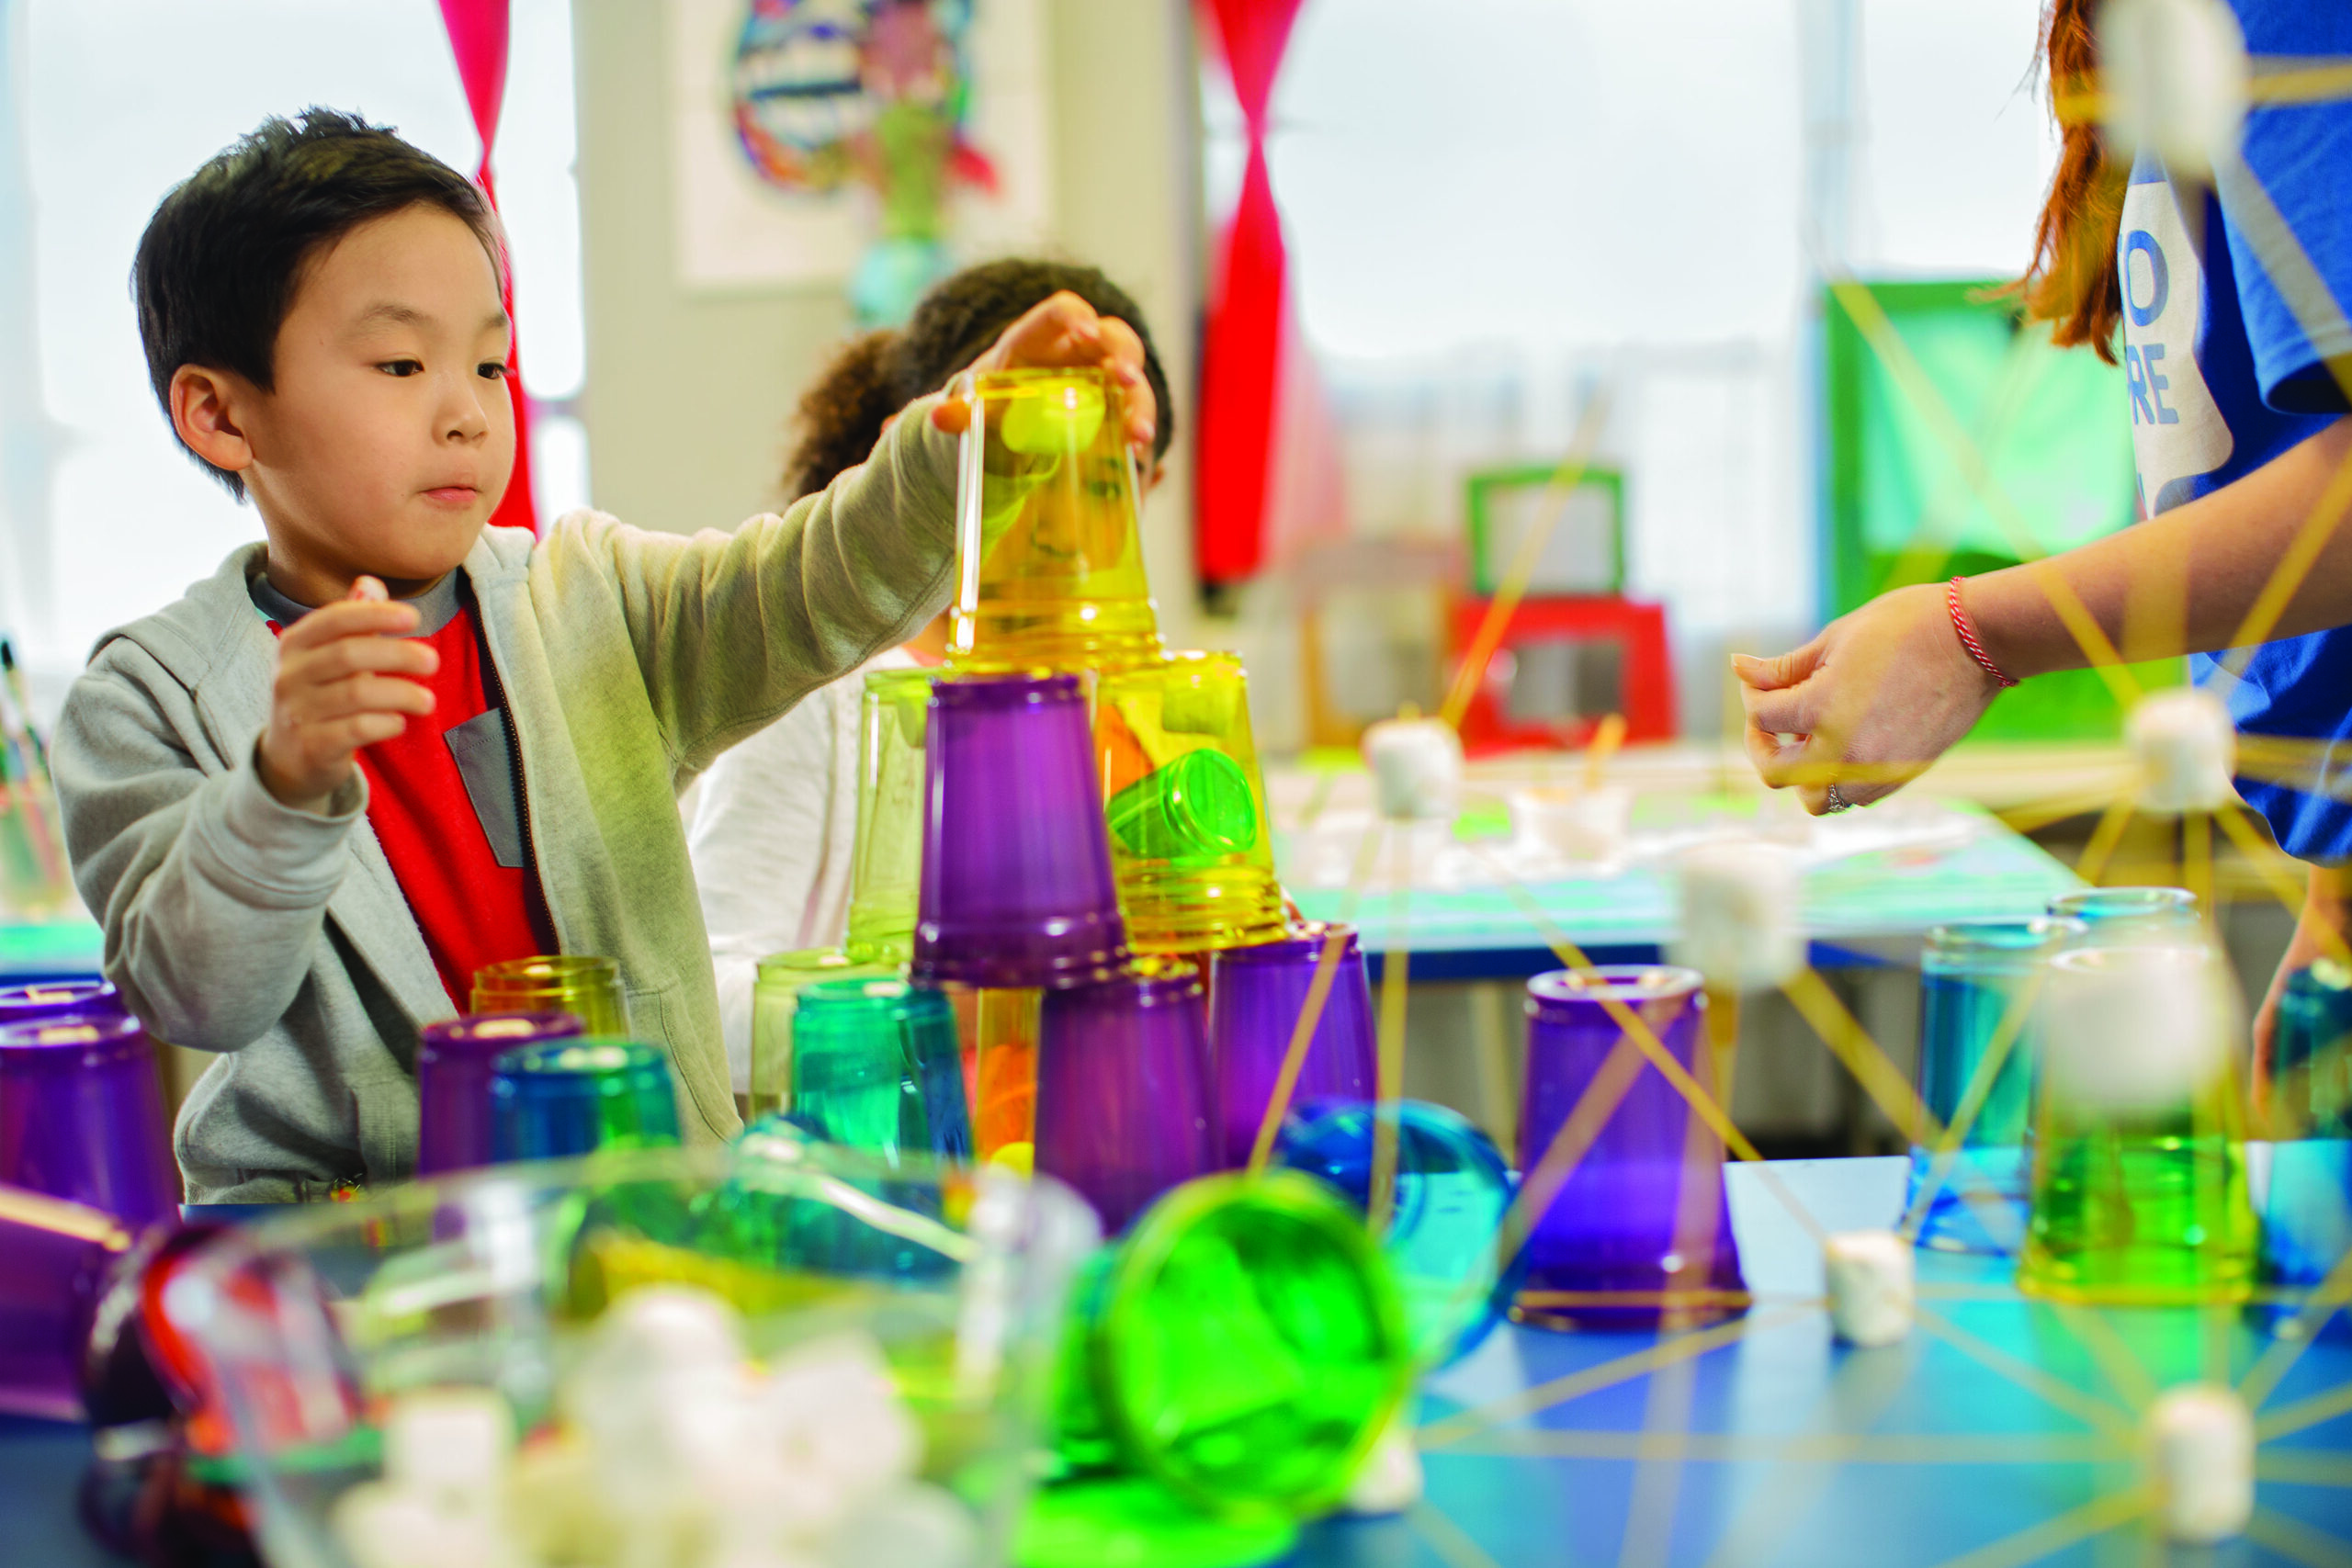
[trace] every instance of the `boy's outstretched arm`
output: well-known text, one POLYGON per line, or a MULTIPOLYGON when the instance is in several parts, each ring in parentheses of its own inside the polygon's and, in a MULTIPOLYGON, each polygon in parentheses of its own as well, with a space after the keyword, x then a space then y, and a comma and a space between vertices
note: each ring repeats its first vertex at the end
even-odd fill
MULTIPOLYGON (((755 517, 730 535, 662 536, 594 520, 571 540, 550 539, 550 570, 566 571, 566 548, 582 543, 616 581, 648 694, 680 772, 697 773, 727 747, 772 720, 807 694, 905 638, 946 604, 954 577, 956 439, 964 407, 954 399, 932 398, 912 402, 888 430, 869 460, 779 515, 755 517)), ((970 368, 1102 367, 1123 381, 1129 411, 1129 440, 1148 449, 1158 416, 1143 370, 1142 344, 1125 323, 1099 316, 1075 295, 1058 294, 1024 313, 970 368)))

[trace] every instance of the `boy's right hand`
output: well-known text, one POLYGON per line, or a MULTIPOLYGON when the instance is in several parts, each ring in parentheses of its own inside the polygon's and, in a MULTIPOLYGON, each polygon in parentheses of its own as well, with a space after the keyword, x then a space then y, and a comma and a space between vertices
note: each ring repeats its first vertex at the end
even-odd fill
POLYGON ((411 604, 389 601, 382 582, 363 575, 345 601, 314 609, 280 636, 271 716, 257 751, 260 779, 275 798, 291 808, 319 813, 352 775, 356 749, 402 733, 407 715, 426 716, 434 710, 433 694, 411 677, 431 676, 437 669, 437 655, 429 645, 405 637, 418 625, 418 613, 411 604))

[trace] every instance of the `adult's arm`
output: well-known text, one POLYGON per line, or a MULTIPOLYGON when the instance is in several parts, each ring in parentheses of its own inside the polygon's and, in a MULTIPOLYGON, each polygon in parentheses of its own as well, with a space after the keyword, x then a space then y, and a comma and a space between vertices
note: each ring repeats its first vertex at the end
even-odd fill
MULTIPOLYGON (((2018 680, 2094 662, 2060 611, 2053 585, 2069 590, 2110 644, 2133 660, 2222 649, 2230 646, 2323 501, 2342 504, 2352 496, 2329 493, 2352 458, 2352 419, 2343 419, 2233 483, 2154 518, 2057 556, 1967 580, 1963 604, 1990 658, 2005 672, 2018 680)), ((1969 731, 2000 688, 1970 657, 1953 631, 1942 585, 1919 585, 1892 592, 1834 622, 1806 645, 1771 660, 1735 656, 1747 717, 1746 746, 1768 784, 1797 787, 1810 811, 1824 811, 1832 782, 1847 803, 1863 804, 1894 792, 1969 731)), ((2339 515, 2265 637, 2286 637, 2352 622, 2352 530, 2339 515)))

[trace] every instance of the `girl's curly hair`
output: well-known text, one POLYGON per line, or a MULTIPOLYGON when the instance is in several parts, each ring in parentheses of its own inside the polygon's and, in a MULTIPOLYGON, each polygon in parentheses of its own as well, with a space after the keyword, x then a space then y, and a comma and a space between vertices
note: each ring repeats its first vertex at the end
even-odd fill
POLYGON ((1123 320, 1144 343, 1146 375, 1159 405, 1154 457, 1163 456, 1172 436, 1175 420, 1165 373, 1140 309, 1131 297, 1094 267, 1037 259, 1012 258, 975 265, 943 280, 926 293, 903 328, 865 333, 846 343, 798 403, 794 423, 799 434, 782 480, 789 499, 821 490, 840 473, 866 460, 880 437, 885 422, 910 400, 938 389, 988 348, 1019 316, 1058 291, 1076 293, 1101 314, 1123 320))

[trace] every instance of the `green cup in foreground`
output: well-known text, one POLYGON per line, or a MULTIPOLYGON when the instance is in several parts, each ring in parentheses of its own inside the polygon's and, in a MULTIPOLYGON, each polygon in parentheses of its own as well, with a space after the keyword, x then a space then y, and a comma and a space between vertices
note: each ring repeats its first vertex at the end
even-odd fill
POLYGON ((1099 1253, 1080 1277, 1065 1340, 1057 1418, 1059 1456, 1073 1474, 1124 1470, 1159 1483, 1196 1507, 1227 1519, 1309 1517, 1336 1505, 1410 1383, 1411 1347, 1396 1287, 1360 1214, 1314 1179, 1280 1171, 1261 1179, 1218 1175, 1183 1184, 1156 1202, 1116 1247, 1099 1253))

